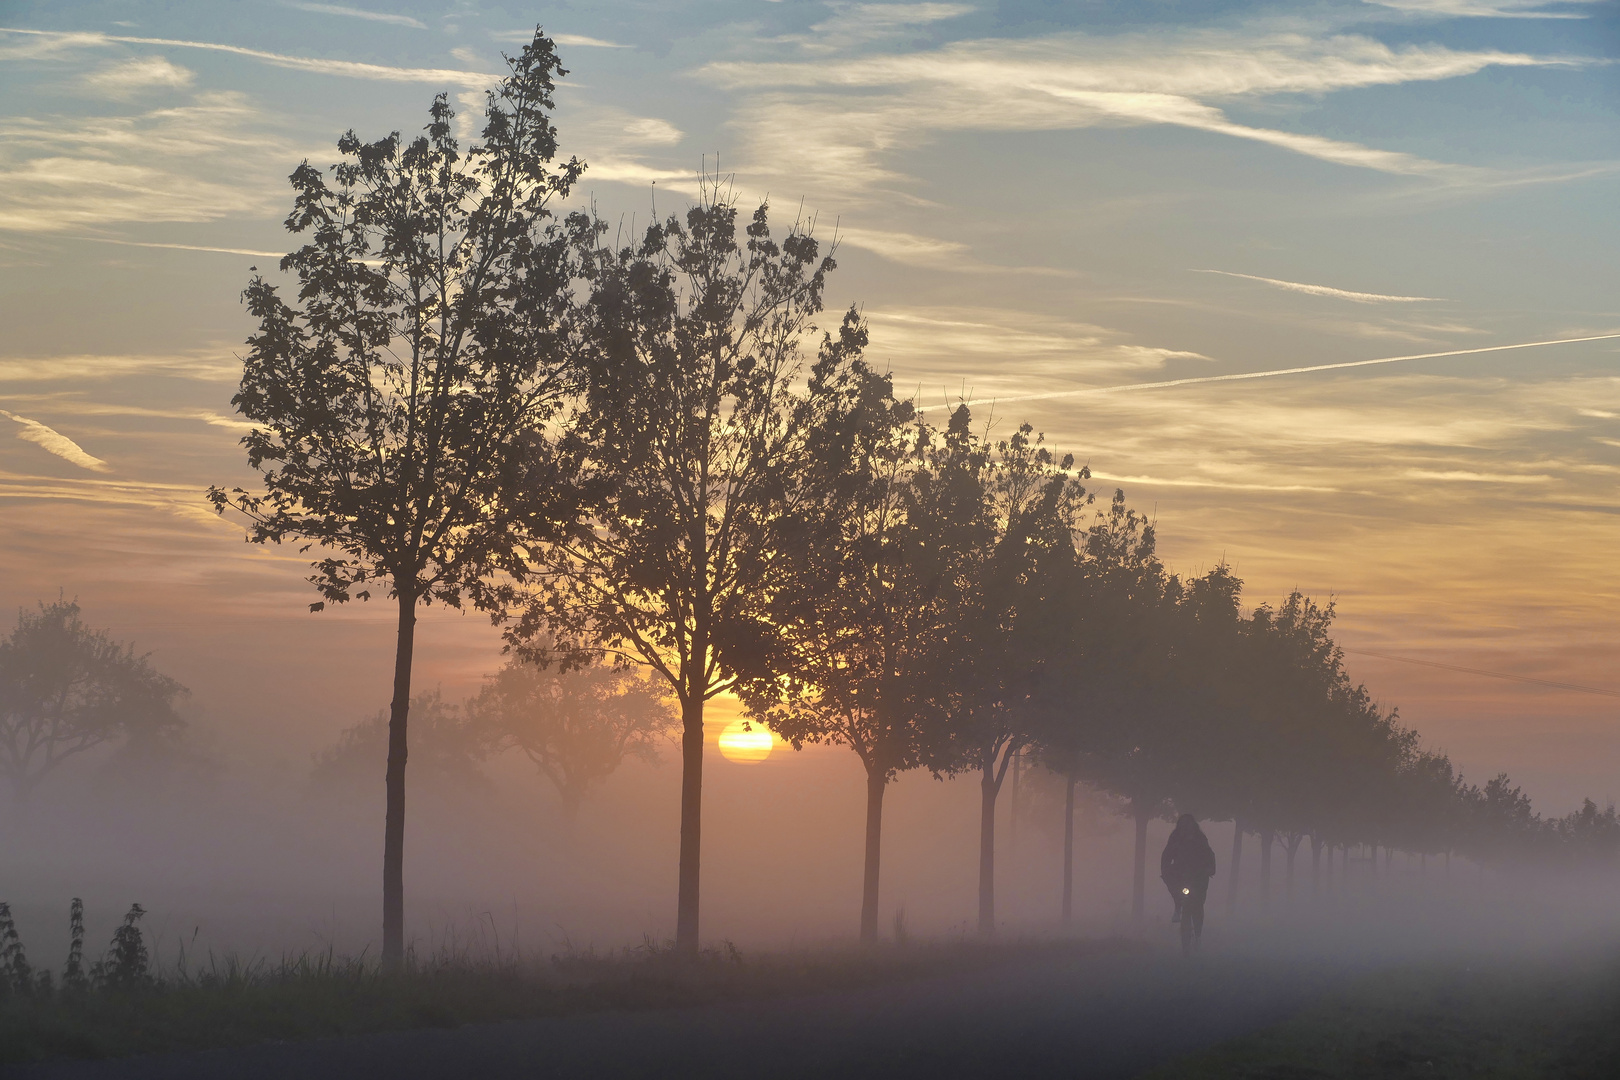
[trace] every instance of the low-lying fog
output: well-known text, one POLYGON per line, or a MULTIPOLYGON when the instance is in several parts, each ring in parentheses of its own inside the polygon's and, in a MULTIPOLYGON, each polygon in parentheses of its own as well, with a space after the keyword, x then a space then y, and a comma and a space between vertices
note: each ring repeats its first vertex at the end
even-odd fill
MULTIPOLYGON (((3 832, 5 890, 32 961, 55 966, 66 950, 68 898, 83 896, 94 950, 133 901, 141 903, 160 960, 173 962, 181 945, 203 963, 208 951, 270 957, 331 947, 341 954, 375 953, 380 919, 382 763, 350 785, 314 777, 313 762, 285 759, 267 768, 198 748, 186 756, 147 760, 112 753, 68 765, 3 832)), ((521 950, 542 955, 570 948, 608 950, 673 936, 679 771, 671 745, 658 765, 629 760, 568 819, 551 784, 516 752, 488 761, 480 775, 445 776, 414 760, 409 790, 406 869, 408 934, 418 949, 521 950)), ((1348 948, 1352 957, 1399 954, 1408 947, 1534 948, 1611 927, 1611 883, 1576 877, 1535 877, 1400 855, 1373 870, 1364 858, 1334 865, 1331 888, 1313 900, 1309 845, 1300 848, 1290 900, 1284 852, 1274 853, 1269 903, 1263 911, 1256 840, 1246 841, 1235 917, 1226 915, 1231 825, 1205 823, 1221 864, 1209 899, 1209 945, 1234 940, 1348 948)), ((794 751, 779 743, 763 762, 727 761, 712 738, 735 716, 716 708, 705 770, 703 937, 709 943, 728 938, 744 950, 852 941, 859 921, 864 776, 852 752, 837 746, 794 751)), ((885 808, 882 927, 921 937, 970 933, 976 910, 979 791, 975 776, 943 781, 910 772, 891 789, 885 808)), ((1047 773, 1032 771, 1003 790, 998 825, 997 914, 1007 935, 1056 931, 1061 885, 1062 785, 1047 773)), ((1076 819, 1075 933, 1131 933, 1132 826, 1102 796, 1082 797, 1076 819)), ((1170 941, 1169 900, 1157 877, 1157 857, 1171 825, 1156 821, 1149 832, 1145 935, 1170 941)))

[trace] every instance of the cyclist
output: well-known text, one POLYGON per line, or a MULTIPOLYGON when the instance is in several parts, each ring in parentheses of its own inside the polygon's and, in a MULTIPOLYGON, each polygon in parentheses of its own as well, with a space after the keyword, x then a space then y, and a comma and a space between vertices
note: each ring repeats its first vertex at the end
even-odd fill
POLYGON ((1180 922, 1183 953, 1190 953, 1201 938, 1205 903, 1209 881, 1216 871, 1215 855, 1205 835, 1192 814, 1181 814, 1161 856, 1161 876, 1170 892, 1176 909, 1171 922, 1180 922))

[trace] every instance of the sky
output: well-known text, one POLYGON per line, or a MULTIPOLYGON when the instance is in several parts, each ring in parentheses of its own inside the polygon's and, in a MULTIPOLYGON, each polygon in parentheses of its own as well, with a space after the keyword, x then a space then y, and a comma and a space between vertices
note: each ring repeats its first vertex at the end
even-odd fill
MULTIPOLYGON (((1477 781, 1506 769, 1549 813, 1620 796, 1620 701, 1605 696, 1409 663, 1392 657, 1619 690, 1620 274, 1620 11, 1614 3, 1453 0, 1263 4, 1028 0, 901 3, 629 0, 571 4, 0 1, 0 610, 66 595, 191 688, 187 716, 229 753, 294 765, 388 699, 392 624, 387 606, 354 604, 315 615, 297 551, 253 547, 203 503, 206 485, 250 482, 231 399, 249 326, 239 293, 287 249, 288 175, 302 159, 328 166, 346 128, 369 138, 422 127, 433 94, 447 90, 465 118, 538 22, 555 38, 568 73, 557 93, 562 148, 589 165, 576 197, 629 227, 683 206, 703 169, 727 175, 744 203, 767 197, 782 228, 799 215, 838 248, 828 307, 860 305, 873 330, 870 354, 929 409, 965 398, 994 435, 1027 420, 1156 520, 1169 567, 1196 574, 1226 560, 1246 582, 1248 603, 1276 602, 1294 588, 1335 602, 1350 672, 1477 781), (1216 376, 1325 367, 1246 380, 1216 376)), ((478 615, 431 614, 418 638, 418 683, 464 694, 500 663, 497 634, 478 615)))

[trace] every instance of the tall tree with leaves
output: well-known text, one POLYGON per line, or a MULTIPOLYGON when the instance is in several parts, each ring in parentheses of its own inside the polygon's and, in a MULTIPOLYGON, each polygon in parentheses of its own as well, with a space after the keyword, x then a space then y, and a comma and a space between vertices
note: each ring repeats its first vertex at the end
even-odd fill
MULTIPOLYGON (((794 512, 777 518, 780 581, 759 638, 769 646, 769 659, 738 687, 751 712, 797 748, 808 742, 849 745, 861 761, 867 780, 860 935, 864 943, 877 939, 883 805, 887 787, 899 773, 922 764, 925 740, 943 730, 930 720, 932 706, 923 687, 928 643, 938 634, 943 596, 959 582, 965 557, 974 550, 984 517, 976 489, 964 500, 935 469, 941 460, 936 434, 918 419, 910 403, 894 400, 891 380, 858 361, 812 377, 812 391, 822 403, 808 439, 800 484, 804 493, 794 512)), ((865 329, 845 322, 843 349, 865 345, 865 329)))
POLYGON ((634 669, 594 663, 566 671, 560 663, 544 667, 515 659, 486 681, 480 693, 465 705, 470 729, 490 750, 518 749, 550 780, 561 798, 564 815, 572 821, 590 789, 607 779, 629 756, 656 763, 658 744, 675 726, 666 685, 646 678, 634 669))
MULTIPOLYGON (((587 522, 547 549, 547 583, 509 635, 534 659, 600 647, 626 661, 646 664, 673 689, 681 711, 682 780, 676 948, 687 955, 698 950, 704 707, 709 699, 733 689, 770 594, 772 520, 788 507, 808 425, 809 402, 793 385, 801 370, 799 342, 822 305, 824 281, 835 265, 804 223, 796 223, 779 242, 772 237, 765 204, 741 228, 730 196, 709 182, 687 214, 652 224, 639 241, 616 249, 589 243, 582 248, 581 271, 591 290, 583 336, 589 372, 589 478, 603 493, 587 522)), ((607 227, 580 219, 580 230, 597 238, 607 227)))
POLYGON ((1072 454, 1059 461, 1027 423, 993 448, 975 448, 965 405, 956 411, 939 454, 940 479, 961 486, 963 502, 977 500, 977 514, 961 518, 981 522, 978 542, 965 561, 959 587, 945 598, 949 607, 933 640, 934 684, 949 735, 928 765, 939 772, 979 772, 981 793, 978 927, 982 934, 994 933, 995 819, 997 801, 1012 761, 1031 741, 1036 688, 1048 678, 1044 670, 1053 659, 1039 645, 1049 637, 1062 568, 1076 559, 1074 537, 1079 509, 1089 501, 1080 480, 1071 475, 1072 454))
POLYGON ((76 601, 59 600, 32 612, 20 610, 16 629, 0 643, 0 775, 10 784, 18 814, 24 813, 33 790, 48 775, 70 758, 120 738, 152 738, 171 734, 184 726, 174 710, 175 700, 187 692, 179 683, 153 669, 147 656, 134 654, 133 647, 113 641, 107 633, 86 627, 76 601))
POLYGON ((398 631, 386 774, 382 960, 392 968, 404 957, 403 871, 408 713, 417 606, 425 604, 494 606, 500 597, 491 575, 525 573, 522 544, 570 512, 569 447, 553 422, 577 385, 568 341, 572 239, 548 208, 576 182, 584 166, 574 159, 554 168, 558 138, 550 121, 555 78, 564 74, 551 41, 537 32, 487 98, 481 142, 463 150, 452 133, 453 112, 442 94, 434 100, 425 133, 407 142, 396 133, 367 144, 350 131, 337 144, 343 160, 327 174, 305 162, 290 177, 296 197, 285 227, 310 239, 280 264, 298 278, 297 298, 290 305, 264 277, 254 277, 244 297, 260 328, 250 339, 236 408, 257 426, 244 440, 250 465, 262 474, 263 493, 210 489, 212 505, 244 514, 252 543, 295 541, 317 552, 311 580, 324 599, 311 609, 384 590, 398 605, 398 631))

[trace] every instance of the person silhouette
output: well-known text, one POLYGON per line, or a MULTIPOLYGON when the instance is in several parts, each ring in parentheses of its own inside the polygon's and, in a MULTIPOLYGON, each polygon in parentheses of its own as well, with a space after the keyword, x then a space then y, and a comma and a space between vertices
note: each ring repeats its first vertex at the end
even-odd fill
POLYGON ((1183 953, 1190 953, 1201 938, 1205 903, 1209 881, 1216 871, 1215 856, 1207 838, 1192 814, 1181 814, 1161 856, 1161 877, 1169 890, 1175 906, 1172 922, 1180 922, 1183 953))

